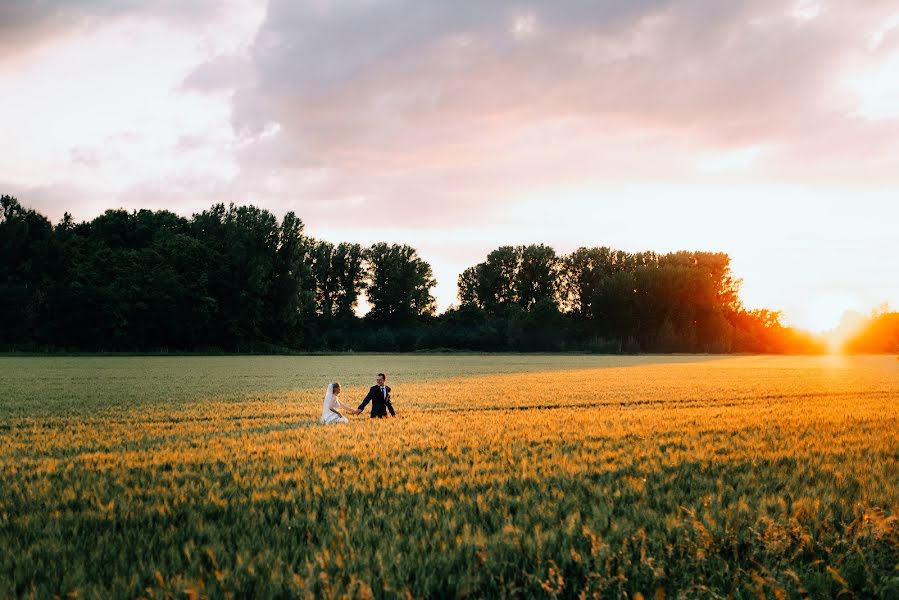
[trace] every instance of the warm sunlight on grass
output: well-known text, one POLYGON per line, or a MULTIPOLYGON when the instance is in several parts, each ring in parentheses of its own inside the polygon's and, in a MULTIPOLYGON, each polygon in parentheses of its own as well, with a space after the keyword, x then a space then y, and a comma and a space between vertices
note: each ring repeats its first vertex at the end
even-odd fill
POLYGON ((695 597, 810 597, 896 598, 899 511, 899 363, 891 357, 776 357, 394 356, 24 359, 0 359, 0 467, 0 597, 562 597, 695 597), (318 425, 324 382, 338 375, 348 400, 361 398, 375 368, 390 372, 399 418, 383 422, 357 417, 343 427, 318 425))

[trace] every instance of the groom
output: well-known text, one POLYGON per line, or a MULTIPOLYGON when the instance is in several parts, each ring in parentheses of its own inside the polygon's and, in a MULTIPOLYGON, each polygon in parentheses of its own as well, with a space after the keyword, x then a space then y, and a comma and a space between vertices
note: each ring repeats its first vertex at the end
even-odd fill
POLYGON ((375 386, 372 386, 363 401, 355 412, 355 414, 359 415, 370 401, 372 403, 371 418, 382 418, 387 416, 388 409, 391 416, 395 418, 395 412, 391 402, 390 396, 391 388, 386 385, 386 375, 383 373, 378 373, 375 386))

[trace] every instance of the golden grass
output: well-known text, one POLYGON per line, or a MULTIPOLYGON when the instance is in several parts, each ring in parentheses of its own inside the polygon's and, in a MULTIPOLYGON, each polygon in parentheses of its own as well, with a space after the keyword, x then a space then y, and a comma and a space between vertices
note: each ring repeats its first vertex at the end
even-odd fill
POLYGON ((689 595, 701 597, 812 596, 899 597, 899 364, 891 357, 695 357, 610 359, 597 357, 364 357, 290 359, 188 359, 188 366, 145 359, 86 359, 55 368, 39 359, 0 359, 9 395, 0 402, 0 547, 0 596, 128 596, 468 596, 689 595), (360 400, 377 365, 388 365, 399 419, 379 421, 357 416, 346 426, 318 426, 323 383, 336 378, 344 384, 344 400, 360 400), (50 374, 49 403, 41 405, 41 374, 50 374), (66 389, 66 370, 78 389, 66 389))

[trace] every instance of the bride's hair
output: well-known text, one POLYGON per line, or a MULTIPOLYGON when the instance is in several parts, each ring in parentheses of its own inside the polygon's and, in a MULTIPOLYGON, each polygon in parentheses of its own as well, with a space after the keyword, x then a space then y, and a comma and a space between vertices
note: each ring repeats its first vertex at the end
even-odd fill
POLYGON ((338 393, 340 390, 340 385, 338 382, 334 382, 333 384, 332 382, 332 389, 334 393, 338 393))

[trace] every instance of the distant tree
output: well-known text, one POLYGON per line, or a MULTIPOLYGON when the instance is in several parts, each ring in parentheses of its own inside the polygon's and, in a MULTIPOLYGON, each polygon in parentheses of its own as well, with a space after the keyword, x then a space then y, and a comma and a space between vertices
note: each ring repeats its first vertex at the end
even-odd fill
POLYGON ((566 341, 569 337, 568 328, 568 320, 560 310, 556 301, 549 297, 542 297, 532 304, 527 312, 523 314, 521 321, 521 334, 516 348, 525 351, 556 351, 565 349, 566 341))
MULTIPOLYGON (((485 262, 476 266, 474 276, 475 283, 474 292, 477 305, 495 313, 503 307, 516 302, 515 287, 515 278, 519 268, 520 256, 517 250, 511 246, 503 246, 489 253, 485 262)), ((469 278, 473 276, 469 273, 469 278)))
POLYGON ((636 277, 633 271, 620 270, 600 279, 596 285, 591 302, 591 316, 595 323, 594 333, 603 337, 613 340, 617 343, 617 352, 623 352, 631 339, 635 339, 639 324, 635 321, 636 313, 636 277))
POLYGON ((562 259, 560 282, 560 295, 563 307, 570 311, 578 320, 585 321, 593 316, 593 302, 598 284, 605 273, 605 268, 609 264, 608 256, 609 252, 608 248, 590 248, 582 247, 562 259))
POLYGON ((355 311, 360 295, 365 289, 365 270, 364 266, 365 252, 359 244, 347 243, 339 243, 336 248, 332 260, 332 269, 339 281, 339 291, 337 295, 335 307, 335 316, 343 321, 355 317, 355 311))
POLYGON ((559 274, 560 262, 553 248, 540 244, 536 245, 521 246, 515 250, 519 259, 517 271, 514 276, 515 301, 528 311, 537 303, 546 303, 557 304, 559 288, 559 274))
POLYGON ((336 246, 330 242, 316 241, 311 248, 311 262, 315 286, 316 309, 319 316, 327 320, 333 318, 344 320, 351 319, 354 315, 359 296, 365 287, 365 273, 364 264, 365 254, 361 246, 357 244, 341 243, 336 246))
POLYGON ((423 342, 425 348, 445 348, 466 349, 484 351, 493 351, 503 349, 505 345, 505 341, 497 329, 490 314, 485 310, 471 303, 467 303, 457 307, 451 307, 439 317, 435 326, 427 332, 426 338, 423 342))
POLYGON ((268 306, 264 320, 264 333, 266 338, 274 343, 295 347, 302 343, 305 329, 310 325, 315 309, 315 282, 311 267, 307 259, 312 241, 304 235, 304 223, 292 212, 287 212, 277 230, 278 235, 271 273, 271 284, 266 301, 268 306))
POLYGON ((365 319, 373 323, 394 325, 410 323, 424 316, 434 315, 436 305, 435 299, 430 290, 436 285, 430 265, 419 257, 415 249, 406 245, 376 243, 366 251, 367 273, 367 294, 371 309, 365 319))
POLYGON ((332 265, 335 248, 332 243, 325 241, 316 241, 311 244, 309 261, 315 284, 315 292, 316 310, 318 317, 329 318, 333 316, 335 312, 336 301, 340 287, 339 279, 333 276, 332 265))
POLYGON ((560 300, 578 326, 572 329, 572 336, 582 344, 588 347, 620 352, 633 349, 633 344, 628 342, 635 336, 636 321, 634 317, 636 285, 633 277, 635 266, 634 256, 622 251, 616 251, 607 247, 589 248, 582 247, 561 259, 560 276, 560 300))
POLYGON ((473 266, 465 269, 459 276, 457 281, 458 291, 458 298, 462 306, 470 306, 482 308, 479 292, 479 279, 478 266, 473 266))
POLYGON ((184 234, 162 236, 154 242, 153 253, 146 255, 157 267, 148 272, 147 281, 150 287, 159 290, 149 294, 156 300, 141 326, 148 332, 148 343, 137 347, 194 349, 208 344, 208 330, 212 324, 217 304, 216 300, 209 292, 209 273, 212 267, 212 251, 193 236, 184 234))
MULTIPOLYGON (((464 270, 458 280, 460 305, 435 319, 432 268, 411 247, 381 242, 364 251, 358 244, 317 242, 305 236, 303 222, 291 212, 280 223, 271 212, 254 207, 217 204, 187 220, 169 211, 109 210, 90 221, 76 223, 68 212, 54 228, 46 218, 7 195, 0 199, 0 301, 0 344, 15 348, 50 346, 95 350, 121 350, 218 347, 237 351, 276 348, 380 349, 451 348, 489 350, 550 350, 581 348, 593 351, 820 352, 821 340, 782 324, 779 312, 744 309, 739 299, 740 281, 732 276, 728 255, 714 252, 630 253, 605 248, 581 248, 561 258, 547 245, 502 246, 489 253, 483 262, 464 270), (363 321, 354 316, 358 296, 367 288, 371 311, 363 321)), ((883 308, 847 347, 853 351, 895 351, 899 336, 896 314, 883 308)))
POLYGON ((215 325, 211 332, 214 345, 236 350, 245 349, 257 341, 272 342, 265 334, 265 324, 273 307, 271 300, 274 267, 277 259, 280 230, 277 220, 269 211, 250 206, 230 206, 226 209, 219 203, 210 210, 194 215, 193 224, 196 236, 213 251, 213 266, 209 276, 210 292, 216 300, 215 325))
POLYGON ((823 341, 810 334, 783 325, 781 312, 767 309, 748 310, 742 309, 731 314, 729 319, 732 326, 734 339, 732 351, 764 353, 821 353, 826 351, 823 341))
POLYGON ((866 321, 861 329, 844 342, 843 350, 853 353, 899 353, 899 312, 891 312, 886 305, 881 305, 866 321))
POLYGON ((4 194, 0 199, 0 288, 3 309, 0 313, 0 342, 20 342, 33 343, 44 341, 47 322, 51 309, 49 295, 57 252, 52 226, 46 218, 34 211, 23 207, 15 198, 4 194))

